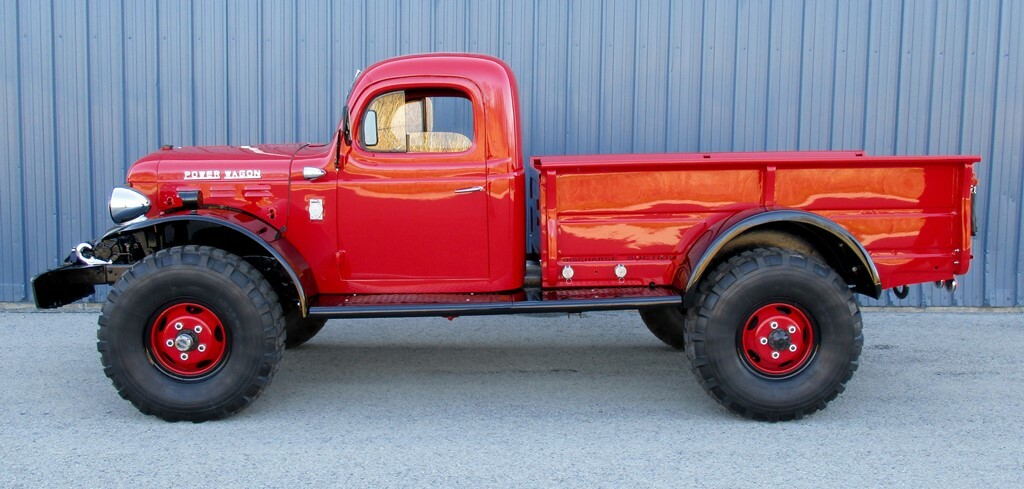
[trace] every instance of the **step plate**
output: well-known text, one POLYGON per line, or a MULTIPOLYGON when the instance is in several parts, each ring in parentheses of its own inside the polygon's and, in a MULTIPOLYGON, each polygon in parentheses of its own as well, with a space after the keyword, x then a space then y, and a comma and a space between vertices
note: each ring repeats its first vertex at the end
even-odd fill
POLYGON ((619 288, 597 288, 536 291, 519 291, 508 293, 486 294, 394 294, 366 295, 334 295, 320 296, 309 309, 309 316, 333 318, 424 317, 435 316, 488 315, 595 311, 604 310, 620 310, 681 305, 681 297, 675 290, 666 288, 623 287, 619 288))

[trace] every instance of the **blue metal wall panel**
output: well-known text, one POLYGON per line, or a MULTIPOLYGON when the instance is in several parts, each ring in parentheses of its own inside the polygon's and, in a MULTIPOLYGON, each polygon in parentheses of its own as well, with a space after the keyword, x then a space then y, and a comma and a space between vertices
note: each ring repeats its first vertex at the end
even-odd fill
POLYGON ((228 90, 227 75, 227 50, 226 41, 227 3, 222 1, 208 1, 193 3, 194 12, 191 19, 186 20, 192 23, 193 40, 193 103, 196 108, 194 124, 195 144, 208 145, 227 140, 228 114, 226 107, 228 90), (208 107, 217 109, 211 110, 200 109, 208 107))
POLYGON ((1002 4, 1003 12, 999 24, 1000 36, 999 63, 996 94, 997 99, 996 126, 995 131, 1000 137, 994 138, 992 159, 1011 164, 995 166, 1005 172, 1000 182, 1006 185, 1001 215, 1007 216, 1005 223, 1000 226, 1001 235, 997 236, 995 242, 1003 245, 1007 253, 1003 259, 1006 266, 999 268, 1006 273, 1000 277, 1005 282, 996 282, 1006 289, 1006 295, 1002 300, 1008 303, 1024 304, 1024 252, 1022 246, 1021 231, 1024 226, 1024 198, 1024 113, 1024 66, 1022 62, 1024 39, 1021 29, 1024 24, 1024 5, 1019 1, 1002 4))
POLYGON ((772 4, 765 2, 748 2, 740 4, 736 19, 736 51, 734 61, 735 67, 733 115, 734 119, 733 130, 731 136, 733 151, 748 151, 763 150, 766 146, 766 136, 763 124, 768 111, 766 85, 769 67, 770 24, 761 20, 769 18, 772 4))
MULTIPOLYGON (((665 103, 669 81, 669 50, 663 48, 663 44, 671 37, 671 14, 661 9, 665 6, 654 3, 639 2, 636 9, 637 21, 637 36, 636 52, 642 61, 638 62, 636 71, 643 71, 645 76, 637 78, 632 104, 634 133, 632 147, 657 148, 663 152, 668 140, 664 125, 670 110, 675 110, 665 103)), ((565 131, 572 130, 566 125, 565 131)))
MULTIPOLYGON (((600 24, 602 12, 601 8, 593 8, 594 3, 586 0, 578 0, 569 4, 570 12, 566 29, 568 37, 567 68, 565 87, 560 93, 548 94, 547 97, 560 97, 565 100, 564 114, 548 114, 547 118, 551 119, 553 124, 565 124, 559 129, 565 133, 564 152, 568 154, 579 154, 584 152, 583 148, 593 148, 598 146, 602 92, 596 88, 601 72, 600 55, 602 44, 599 30, 593 27, 600 24)), ((525 92, 520 80, 520 95, 524 101, 535 97, 525 92)), ((521 80, 525 74, 516 74, 521 80)))
POLYGON ((29 300, 28 278, 59 263, 73 244, 93 237, 109 225, 105 205, 110 187, 120 182, 131 161, 163 144, 242 144, 327 139, 335 129, 355 70, 391 56, 427 51, 473 51, 504 58, 517 73, 521 96, 525 154, 818 149, 864 149, 873 154, 981 153, 979 213, 981 227, 971 271, 955 294, 917 286, 906 300, 863 301, 872 305, 1024 306, 1024 251, 1022 247, 1024 176, 1024 3, 1008 0, 743 1, 679 0, 628 1, 448 0, 331 1, 327 0, 93 1, 0 1, 0 127, 3 188, 0 203, 0 301, 29 300))
POLYGON ((20 31, 20 17, 16 3, 10 0, 0 2, 0 53, 3 57, 0 68, 0 147, 0 176, 3 180, 3 189, 0 193, 0 245, 0 300, 23 300, 25 296, 25 284, 27 277, 24 243, 24 187, 21 133, 22 108, 21 94, 20 31))
POLYGON ((124 67, 124 26, 121 6, 115 3, 105 2, 88 5, 87 19, 88 45, 87 59, 88 79, 88 136, 89 154, 79 154, 75 164, 89 175, 90 190, 81 203, 83 209, 88 208, 91 214, 80 218, 91 221, 90 234, 94 235, 107 229, 111 225, 106 207, 111 187, 124 181, 123 163, 130 157, 126 152, 125 136, 126 126, 124 67))
MULTIPOLYGON (((677 152, 699 147, 700 135, 700 109, 702 72, 701 68, 703 48, 702 40, 704 21, 704 2, 697 0, 688 0, 680 2, 670 2, 667 8, 660 9, 671 19, 670 34, 667 40, 668 46, 662 45, 661 49, 666 49, 669 67, 668 93, 665 105, 669 108, 665 123, 667 143, 665 149, 652 149, 651 151, 677 152)), ((576 152, 583 153, 588 147, 582 147, 576 152)))
POLYGON ((798 149, 801 82, 801 67, 804 50, 803 45, 804 33, 802 27, 803 23, 804 7, 800 2, 774 2, 768 20, 770 32, 767 89, 768 106, 765 124, 767 149, 772 150, 798 149))
MULTIPOLYGON (((20 127, 23 212, 21 217, 25 228, 23 234, 25 267, 29 275, 59 265, 61 252, 68 247, 60 231, 57 214, 62 196, 57 192, 58 168, 56 149, 58 143, 55 99, 55 47, 54 16, 49 3, 19 4, 17 9, 19 37, 17 46, 2 49, 4 53, 18 52, 21 119, 6 122, 20 127)), ((0 243, 9 241, 5 235, 0 243)), ((20 300, 23 296, 11 299, 20 300)))

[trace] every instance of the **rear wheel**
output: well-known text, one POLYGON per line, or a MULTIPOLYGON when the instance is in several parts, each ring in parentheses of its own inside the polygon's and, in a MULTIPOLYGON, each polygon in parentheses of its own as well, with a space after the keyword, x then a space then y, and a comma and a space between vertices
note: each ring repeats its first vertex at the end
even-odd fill
POLYGON ((261 274, 238 256, 210 247, 186 246, 163 250, 145 258, 124 275, 111 292, 99 318, 98 347, 105 372, 121 395, 143 412, 171 421, 181 420, 202 421, 226 417, 249 405, 269 383, 277 368, 284 346, 284 322, 276 294, 261 274))
POLYGON ((684 347, 685 314, 682 308, 678 307, 670 307, 668 308, 657 308, 639 309, 639 314, 644 323, 651 332, 656 337, 667 345, 681 351, 684 347))
POLYGON ((726 261, 701 283, 697 305, 687 313, 686 348, 695 375, 706 391, 726 408, 747 417, 774 421, 798 418, 823 408, 842 391, 856 369, 863 342, 860 311, 846 283, 827 265, 798 253, 775 248, 747 251, 726 261))

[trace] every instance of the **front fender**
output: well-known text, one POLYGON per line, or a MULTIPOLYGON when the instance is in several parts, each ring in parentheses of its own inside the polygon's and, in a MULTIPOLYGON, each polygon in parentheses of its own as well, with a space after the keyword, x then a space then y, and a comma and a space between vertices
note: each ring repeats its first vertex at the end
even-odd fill
POLYGON ((310 267, 304 257, 286 240, 279 238, 278 230, 263 222, 246 215, 221 211, 214 214, 180 214, 142 221, 114 228, 106 232, 99 241, 113 238, 150 228, 158 230, 168 225, 178 223, 199 223, 225 228, 240 234, 262 248, 281 265, 295 289, 303 316, 308 312, 308 298, 318 293, 316 283, 310 267))

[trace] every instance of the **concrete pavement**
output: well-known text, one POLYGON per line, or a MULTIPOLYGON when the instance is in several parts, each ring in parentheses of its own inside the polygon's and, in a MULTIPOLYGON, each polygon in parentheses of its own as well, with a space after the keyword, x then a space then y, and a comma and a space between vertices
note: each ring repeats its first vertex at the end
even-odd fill
POLYGON ((668 349, 647 332, 634 312, 595 313, 579 316, 333 321, 308 345, 288 351, 272 384, 252 406, 230 419, 202 424, 170 423, 140 413, 118 396, 101 369, 95 346, 96 312, 35 313, 0 311, 0 487, 77 486, 95 487, 191 485, 277 487, 299 484, 366 487, 641 486, 725 487, 1004 487, 1024 485, 1024 315, 1018 313, 866 312, 865 345, 860 368, 843 394, 824 411, 797 422, 771 424, 744 420, 723 410, 699 388, 688 369, 685 354, 668 349))

